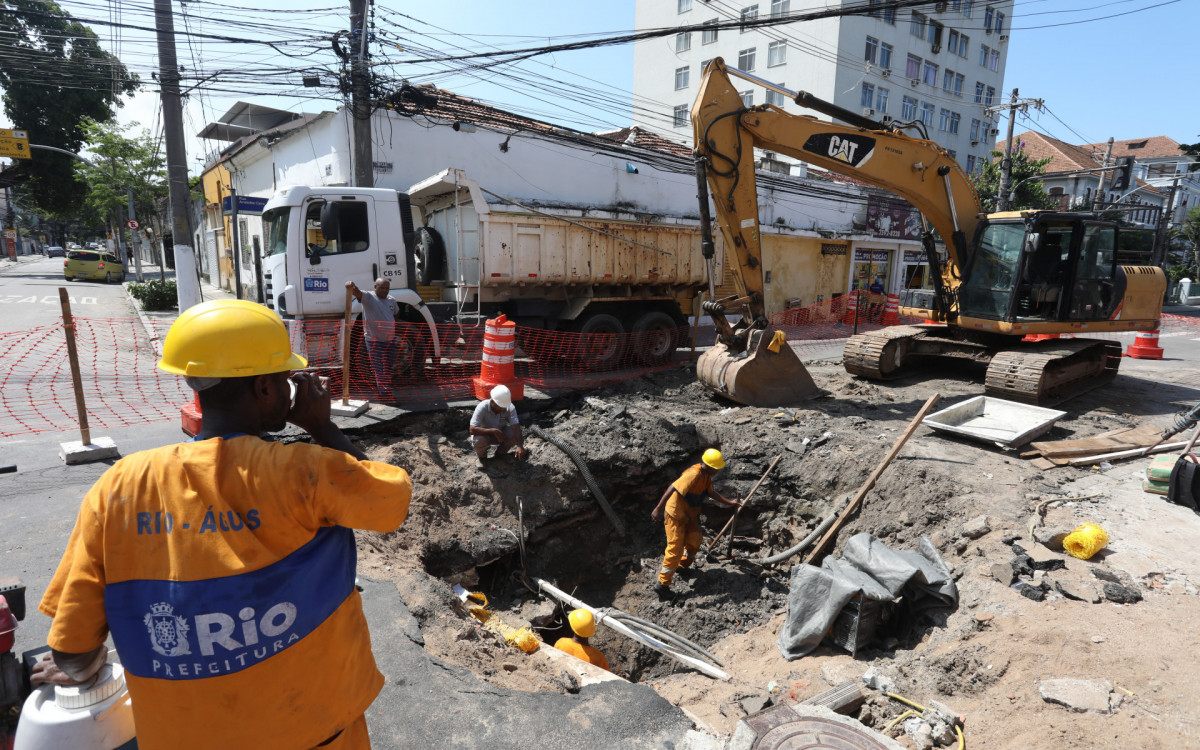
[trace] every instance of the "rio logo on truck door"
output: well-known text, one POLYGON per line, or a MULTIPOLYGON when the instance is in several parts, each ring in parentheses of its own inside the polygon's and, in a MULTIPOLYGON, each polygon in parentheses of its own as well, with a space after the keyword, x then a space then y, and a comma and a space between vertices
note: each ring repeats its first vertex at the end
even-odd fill
POLYGON ((328 292, 330 287, 328 278, 314 277, 305 277, 303 280, 303 288, 304 292, 328 292))

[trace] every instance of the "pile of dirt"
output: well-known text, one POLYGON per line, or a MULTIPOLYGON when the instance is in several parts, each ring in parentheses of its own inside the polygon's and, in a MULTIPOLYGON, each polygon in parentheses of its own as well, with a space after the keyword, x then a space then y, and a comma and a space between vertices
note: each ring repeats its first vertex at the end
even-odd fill
MULTIPOLYGON (((491 609, 513 625, 530 624, 548 643, 567 633, 565 611, 534 592, 534 578, 543 578, 594 606, 610 606, 653 621, 712 650, 728 664, 733 680, 717 683, 602 627, 593 639, 618 674, 647 683, 721 734, 731 732, 751 695, 776 700, 810 697, 830 682, 821 665, 842 664, 858 675, 871 666, 884 670, 899 691, 914 697, 963 700, 958 710, 989 713, 1000 697, 1009 718, 1026 698, 1012 683, 1040 675, 1031 645, 1013 646, 1014 619, 1036 622, 1035 606, 1063 606, 1062 596, 1034 603, 988 578, 990 564, 1012 558, 1007 541, 1024 533, 1033 503, 1047 496, 1064 495, 1085 470, 1065 469, 1042 475, 1010 453, 919 431, 867 496, 862 509, 839 534, 840 543, 863 530, 895 549, 915 549, 921 536, 929 537, 959 579, 960 608, 907 623, 858 653, 857 662, 829 647, 794 663, 781 659, 774 640, 786 612, 790 561, 766 568, 752 560, 793 546, 858 489, 931 394, 942 394, 941 407, 981 392, 978 374, 968 369, 879 385, 852 378, 833 360, 808 365, 826 395, 793 410, 740 407, 721 400, 697 383, 692 366, 664 372, 585 394, 521 404, 523 425, 535 424, 579 450, 626 530, 619 535, 567 455, 526 431, 530 460, 501 459, 479 471, 467 435, 469 409, 414 416, 395 433, 366 438, 369 456, 405 467, 414 479, 414 498, 406 524, 392 534, 359 533, 361 566, 370 577, 394 580, 426 634, 426 650, 506 688, 571 691, 579 686, 477 626, 450 590, 455 582, 487 595, 491 609), (708 447, 720 447, 729 463, 715 483, 725 497, 744 497, 776 455, 783 456, 738 520, 732 560, 723 554, 725 543, 700 555, 694 575, 675 579, 676 600, 662 603, 652 590, 665 542, 663 527, 649 517, 663 490, 708 447), (963 524, 985 513, 987 531, 966 533, 963 524)), ((1111 409, 1120 399, 1120 379, 1109 391, 1081 396, 1046 438, 1080 437, 1143 420, 1111 409)), ((707 503, 700 517, 707 544, 733 511, 707 503)), ((1140 393, 1140 380, 1124 386, 1140 393)))

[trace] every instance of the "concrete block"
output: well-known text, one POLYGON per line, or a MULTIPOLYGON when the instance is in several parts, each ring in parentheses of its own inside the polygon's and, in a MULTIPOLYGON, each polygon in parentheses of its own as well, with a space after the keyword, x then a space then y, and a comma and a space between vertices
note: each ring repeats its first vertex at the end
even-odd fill
POLYGON ((340 399, 335 399, 331 406, 331 415, 343 417, 356 417, 361 415, 370 409, 370 403, 366 401, 354 400, 349 400, 347 404, 343 405, 340 399))
POLYGON ((99 461, 112 458, 120 458, 120 453, 115 443, 111 438, 105 437, 93 438, 92 442, 85 444, 80 441, 71 441, 60 444, 60 456, 67 465, 73 465, 99 461))
POLYGON ((1073 712, 1085 712, 1110 713, 1109 695, 1113 690, 1111 683, 1099 680, 1065 679, 1046 679, 1039 684, 1039 692, 1044 701, 1061 705, 1073 712))

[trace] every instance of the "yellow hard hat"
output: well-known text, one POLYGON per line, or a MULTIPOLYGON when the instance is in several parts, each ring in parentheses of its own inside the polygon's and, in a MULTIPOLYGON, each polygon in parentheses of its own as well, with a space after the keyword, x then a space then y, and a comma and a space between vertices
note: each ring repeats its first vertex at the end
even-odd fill
POLYGON ((590 611, 583 609, 575 609, 569 613, 568 619, 572 630, 579 636, 584 638, 592 636, 596 629, 593 615, 590 611))
POLYGON ((163 344, 163 356, 157 367, 166 372, 190 377, 209 378, 235 378, 283 372, 307 367, 307 360, 291 352, 288 330, 278 315, 264 306, 242 300, 216 300, 194 306, 184 311, 170 328, 163 344))
POLYGON ((718 470, 725 468, 725 462, 720 451, 714 448, 710 448, 705 450, 702 456, 702 462, 711 468, 718 470))

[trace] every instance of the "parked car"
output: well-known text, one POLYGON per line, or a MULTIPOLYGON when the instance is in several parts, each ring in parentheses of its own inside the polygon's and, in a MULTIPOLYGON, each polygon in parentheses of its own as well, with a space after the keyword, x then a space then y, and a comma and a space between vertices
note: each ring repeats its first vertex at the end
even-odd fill
POLYGON ((47 257, 66 257, 66 252, 62 246, 47 246, 45 252, 47 257))
POLYGON ((103 280, 109 283, 124 281, 125 275, 125 269, 118 257, 112 254, 105 252, 83 251, 69 251, 64 262, 64 276, 66 280, 80 279, 95 280, 103 280))

